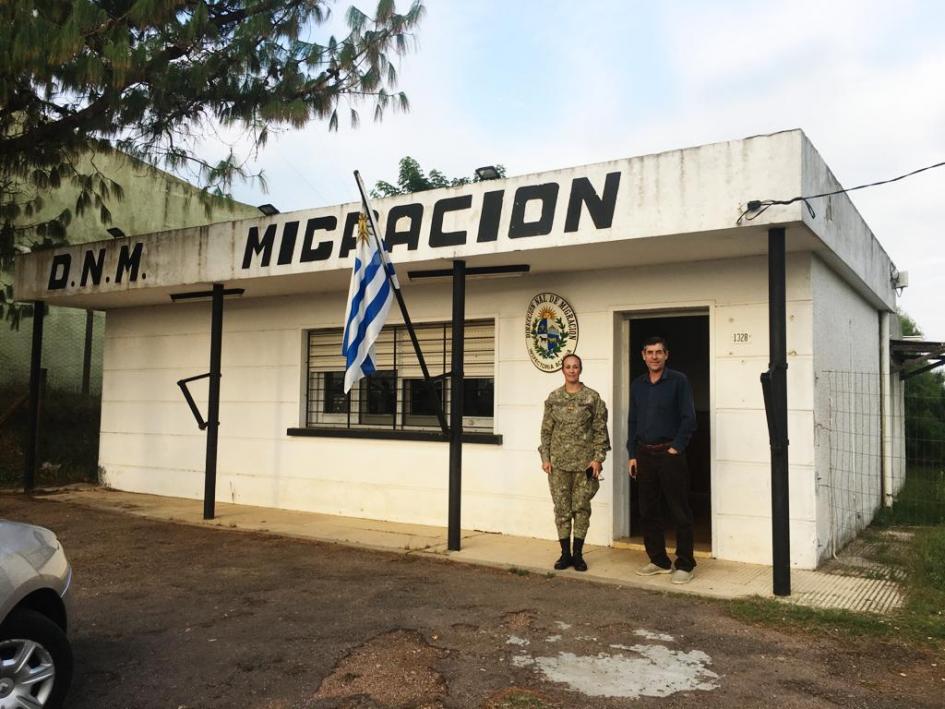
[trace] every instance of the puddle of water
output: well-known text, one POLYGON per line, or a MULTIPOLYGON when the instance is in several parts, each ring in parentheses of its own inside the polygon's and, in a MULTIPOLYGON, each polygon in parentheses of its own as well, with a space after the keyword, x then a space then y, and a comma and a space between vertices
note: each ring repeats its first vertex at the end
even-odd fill
POLYGON ((708 655, 698 649, 688 652, 676 651, 660 645, 634 645, 622 649, 634 653, 634 657, 601 653, 596 656, 580 656, 564 652, 552 657, 529 657, 524 655, 513 658, 513 663, 519 667, 533 667, 540 671, 548 680, 567 684, 571 689, 589 696, 636 698, 641 696, 664 697, 678 692, 717 689, 718 675, 706 668, 712 661, 708 655))

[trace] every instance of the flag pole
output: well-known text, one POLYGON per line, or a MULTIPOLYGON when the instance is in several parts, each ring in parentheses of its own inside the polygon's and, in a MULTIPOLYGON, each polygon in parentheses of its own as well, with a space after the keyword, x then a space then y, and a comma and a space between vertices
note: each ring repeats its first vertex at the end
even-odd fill
POLYGON ((355 169, 354 174, 361 196, 362 204, 374 236, 379 253, 385 267, 385 274, 394 292, 421 369, 428 394, 435 403, 436 415, 443 434, 449 436, 449 431, 441 399, 437 395, 432 381, 413 326, 400 289, 398 280, 394 274, 383 243, 380 238, 379 231, 374 213, 369 204, 366 191, 359 171, 355 169))

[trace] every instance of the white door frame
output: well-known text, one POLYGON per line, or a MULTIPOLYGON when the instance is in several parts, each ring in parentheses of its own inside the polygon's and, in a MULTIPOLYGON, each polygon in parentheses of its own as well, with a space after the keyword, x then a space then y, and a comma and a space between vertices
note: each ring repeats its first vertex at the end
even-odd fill
POLYGON ((715 437, 714 337, 715 331, 714 302, 702 301, 668 306, 649 306, 615 309, 613 313, 614 319, 614 390, 612 399, 615 403, 612 414, 614 439, 612 444, 614 473, 612 506, 613 514, 613 539, 628 537, 630 525, 628 500, 629 492, 629 479, 626 473, 628 460, 626 448, 630 382, 630 325, 632 320, 639 319, 702 316, 708 317, 709 401, 710 436, 710 495, 712 539, 715 539, 715 517, 717 492, 713 472, 715 437))

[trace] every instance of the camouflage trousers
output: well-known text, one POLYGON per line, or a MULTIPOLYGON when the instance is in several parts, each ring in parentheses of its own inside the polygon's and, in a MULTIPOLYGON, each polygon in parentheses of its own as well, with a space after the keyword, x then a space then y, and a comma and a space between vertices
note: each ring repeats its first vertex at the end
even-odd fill
POLYGON ((555 521, 559 539, 571 538, 573 521, 573 536, 584 539, 588 530, 591 513, 591 500, 597 492, 600 486, 599 481, 593 477, 589 480, 584 470, 577 472, 559 470, 555 468, 548 476, 550 491, 554 505, 555 521))

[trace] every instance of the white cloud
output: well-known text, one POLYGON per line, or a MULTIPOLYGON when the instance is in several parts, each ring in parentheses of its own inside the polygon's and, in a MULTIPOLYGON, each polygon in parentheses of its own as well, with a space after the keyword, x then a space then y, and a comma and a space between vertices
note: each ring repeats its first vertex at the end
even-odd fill
MULTIPOLYGON (((462 3, 428 0, 428 15, 419 32, 419 50, 401 60, 401 85, 412 101, 408 115, 390 114, 378 125, 365 109, 361 128, 330 134, 322 123, 275 139, 259 160, 273 187, 269 197, 241 188, 236 195, 250 201, 272 201, 285 210, 338 203, 357 197, 350 171, 358 167, 369 181, 395 178, 398 158, 412 154, 425 169, 437 168, 450 175, 469 174, 478 165, 502 162, 513 175, 800 127, 805 130, 844 186, 873 181, 945 159, 945 93, 940 89, 945 70, 945 10, 933 2, 795 2, 778 4, 678 2, 654 7, 646 2, 592 2, 578 7, 560 0, 462 3)), ((945 181, 945 168, 895 185, 854 193, 854 201, 900 269, 909 270, 913 281, 901 302, 933 338, 945 339, 945 317, 936 306, 943 282, 935 209, 945 181)))

